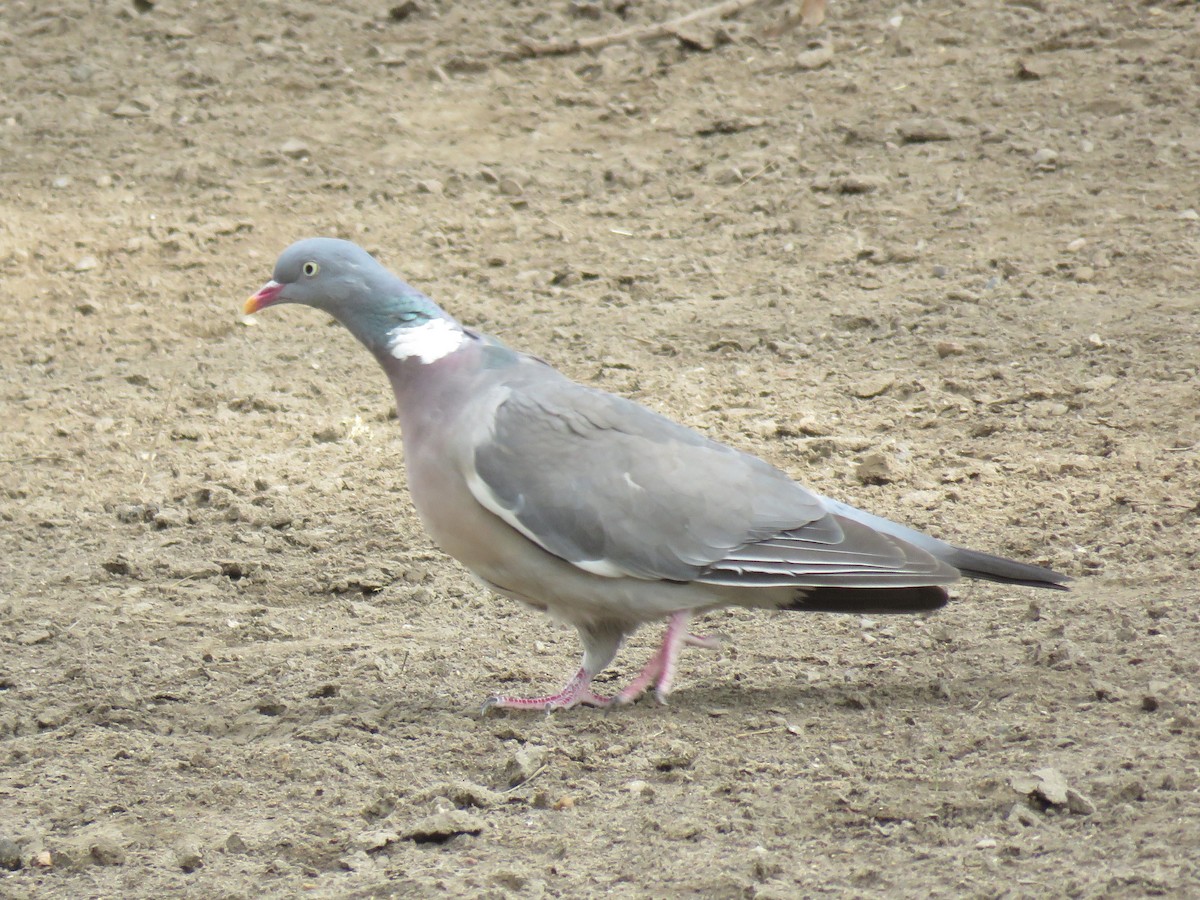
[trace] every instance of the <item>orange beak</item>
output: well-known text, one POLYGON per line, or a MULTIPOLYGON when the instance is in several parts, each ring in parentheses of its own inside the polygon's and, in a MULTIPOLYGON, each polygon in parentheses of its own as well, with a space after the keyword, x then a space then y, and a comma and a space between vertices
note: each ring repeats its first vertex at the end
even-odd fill
POLYGON ((285 286, 272 280, 268 282, 256 293, 247 299, 243 309, 244 315, 250 315, 276 302, 285 286))

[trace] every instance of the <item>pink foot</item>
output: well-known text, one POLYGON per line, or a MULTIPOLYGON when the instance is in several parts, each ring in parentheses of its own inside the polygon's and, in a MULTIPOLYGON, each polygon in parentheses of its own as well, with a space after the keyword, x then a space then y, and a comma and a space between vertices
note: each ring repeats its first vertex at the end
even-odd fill
POLYGON ((569 709, 579 705, 585 705, 597 707, 607 707, 613 702, 611 698, 598 695, 590 689, 591 678, 582 667, 562 690, 555 694, 532 698, 497 696, 489 698, 484 704, 483 709, 484 713, 493 708, 514 709, 539 709, 548 712, 560 709, 569 709))
POLYGON ((721 646, 720 640, 714 637, 692 635, 687 629, 691 616, 690 611, 679 611, 671 615, 660 648, 631 683, 612 699, 618 705, 627 705, 636 701, 653 682, 655 697, 660 704, 665 704, 674 679, 680 650, 684 644, 715 650, 721 646))
POLYGON ((697 635, 689 633, 683 639, 683 643, 687 645, 710 650, 719 650, 728 638, 721 635, 697 635))

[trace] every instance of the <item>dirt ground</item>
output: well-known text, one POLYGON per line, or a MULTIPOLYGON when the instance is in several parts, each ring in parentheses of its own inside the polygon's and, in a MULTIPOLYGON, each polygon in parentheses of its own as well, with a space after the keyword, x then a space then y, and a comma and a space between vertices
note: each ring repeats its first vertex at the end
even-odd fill
MULTIPOLYGON (((597 35, 682 15, 701 3, 606 0, 482 2, 5 2, 0 10, 0 385, 6 422, 0 441, 0 895, 6 897, 795 896, 1001 897, 1200 896, 1200 116, 1200 33, 1195 2, 834 2, 824 27, 779 29, 791 6, 765 2, 680 38, 528 60, 503 58, 518 40, 597 35), (318 233, 355 239, 466 322, 545 358, 577 379, 625 394, 773 462, 815 488, 970 546, 1056 567, 1078 578, 1068 595, 966 582, 945 611, 923 620, 721 612, 701 624, 729 637, 724 652, 687 651, 670 706, 480 716, 485 696, 554 688, 577 665, 577 637, 536 613, 485 593, 423 534, 410 505, 389 388, 370 356, 318 312, 289 306, 243 321, 239 309, 290 241, 318 233)), ((660 634, 646 628, 602 679, 608 690, 638 670, 660 634)))

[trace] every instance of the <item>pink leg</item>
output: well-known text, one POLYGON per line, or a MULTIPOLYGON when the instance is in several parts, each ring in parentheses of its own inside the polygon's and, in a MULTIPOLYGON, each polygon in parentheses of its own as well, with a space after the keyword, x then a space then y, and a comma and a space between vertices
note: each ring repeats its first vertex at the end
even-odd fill
POLYGON ((660 648, 631 683, 614 698, 614 702, 620 705, 630 704, 637 700, 652 682, 655 686, 655 696, 659 703, 665 704, 672 685, 681 648, 684 644, 718 650, 721 641, 712 637, 692 635, 688 631, 691 615, 691 611, 679 611, 671 614, 660 648))
POLYGON ((601 696, 592 691, 590 687, 592 681, 613 659, 623 640, 624 632, 620 627, 604 627, 580 628, 580 636, 585 649, 581 667, 564 688, 555 694, 530 698, 499 696, 490 698, 484 703, 483 712, 495 708, 518 709, 539 709, 548 712, 560 709, 569 709, 579 705, 606 707, 612 703, 611 698, 601 696))
POLYGON ((598 695, 590 689, 591 677, 585 668, 581 668, 562 690, 552 695, 528 698, 522 697, 497 696, 488 699, 484 704, 484 711, 494 708, 517 709, 540 709, 548 712, 560 709, 568 709, 581 704, 598 707, 606 707, 612 702, 611 698, 598 695))
POLYGON ((584 664, 563 689, 554 694, 531 698, 504 696, 491 697, 483 704, 484 713, 493 708, 554 711, 582 705, 606 707, 614 703, 624 705, 635 702, 652 682, 655 686, 655 695, 660 703, 665 703, 675 674, 679 654, 683 644, 717 650, 722 643, 717 637, 691 635, 687 630, 691 617, 691 611, 678 611, 670 616, 662 645, 634 680, 614 698, 598 695, 590 689, 592 679, 610 663, 620 645, 623 635, 620 630, 581 631, 585 645, 584 664))

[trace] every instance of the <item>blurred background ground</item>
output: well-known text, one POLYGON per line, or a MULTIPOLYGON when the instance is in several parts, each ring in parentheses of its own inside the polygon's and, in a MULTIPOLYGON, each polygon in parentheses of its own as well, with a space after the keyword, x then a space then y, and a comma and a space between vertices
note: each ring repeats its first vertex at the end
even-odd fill
MULTIPOLYGON (((679 2, 106 2, 9 0, 0 11, 0 385, 7 422, 0 437, 0 893, 14 897, 484 896, 1180 896, 1200 891, 1198 512, 1199 508, 1200 38, 1194 2, 834 2, 821 28, 781 28, 793 6, 765 2, 676 38, 524 61, 504 58, 521 41, 593 35, 664 21, 697 7, 679 2), (483 592, 424 537, 410 507, 387 382, 348 335, 311 310, 281 309, 244 322, 238 311, 288 242, 314 233, 354 238, 457 315, 589 383, 628 395, 771 461, 817 489, 971 546, 1050 565, 1078 577, 1066 596, 968 583, 936 618, 898 620, 722 613, 703 624, 730 637, 723 654, 687 653, 670 707, 479 717, 486 695, 548 689, 576 665, 577 639, 540 616, 483 592)), ((635 673, 658 635, 648 628, 615 663, 613 683, 635 673)))

